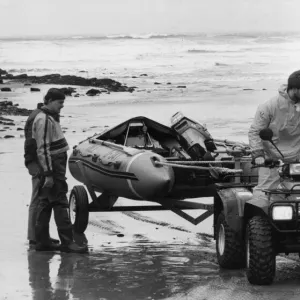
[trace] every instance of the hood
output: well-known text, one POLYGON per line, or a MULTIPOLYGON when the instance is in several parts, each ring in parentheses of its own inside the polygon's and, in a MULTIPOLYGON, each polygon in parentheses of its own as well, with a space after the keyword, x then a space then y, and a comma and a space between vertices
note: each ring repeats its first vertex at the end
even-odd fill
POLYGON ((278 90, 280 96, 289 101, 293 104, 296 104, 295 101, 292 100, 289 96, 287 92, 287 84, 283 84, 283 86, 282 84, 278 90))
POLYGON ((287 84, 284 84, 280 86, 278 90, 279 94, 286 99, 290 99, 287 93, 287 84))
POLYGON ((57 122, 60 122, 60 115, 57 113, 50 110, 45 106, 42 106, 40 109, 45 113, 52 116, 57 122))

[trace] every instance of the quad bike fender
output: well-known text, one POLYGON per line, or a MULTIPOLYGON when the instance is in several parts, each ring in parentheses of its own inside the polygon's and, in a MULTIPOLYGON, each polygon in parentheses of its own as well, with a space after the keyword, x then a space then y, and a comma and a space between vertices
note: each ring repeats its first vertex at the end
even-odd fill
POLYGON ((264 197, 254 197, 250 200, 246 202, 244 210, 244 215, 245 219, 248 219, 256 215, 268 215, 269 205, 269 201, 264 197))
POLYGON ((223 209, 225 218, 230 228, 237 232, 241 232, 243 225, 244 209, 246 201, 247 202, 252 198, 253 194, 247 188, 240 187, 236 188, 231 188, 221 189, 217 191, 217 194, 214 199, 214 225, 216 224, 218 215, 223 209))

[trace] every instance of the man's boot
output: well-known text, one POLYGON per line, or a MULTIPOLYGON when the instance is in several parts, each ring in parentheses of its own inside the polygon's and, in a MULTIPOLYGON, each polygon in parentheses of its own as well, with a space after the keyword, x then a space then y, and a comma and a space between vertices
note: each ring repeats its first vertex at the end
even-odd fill
POLYGON ((60 250, 60 244, 54 243, 53 244, 49 238, 49 234, 47 236, 47 233, 49 233, 49 230, 48 226, 39 225, 37 224, 35 228, 36 232, 36 243, 35 250, 38 251, 55 251, 60 250))
POLYGON ((74 242, 73 242, 69 244, 63 244, 60 246, 60 250, 61 252, 74 253, 86 253, 88 252, 88 248, 87 245, 83 245, 81 246, 77 244, 74 242))
POLYGON ((74 242, 73 236, 73 232, 71 226, 70 228, 64 229, 58 229, 59 236, 62 243, 61 242, 60 250, 61 252, 76 253, 85 253, 88 251, 88 247, 86 245, 80 246, 74 242))

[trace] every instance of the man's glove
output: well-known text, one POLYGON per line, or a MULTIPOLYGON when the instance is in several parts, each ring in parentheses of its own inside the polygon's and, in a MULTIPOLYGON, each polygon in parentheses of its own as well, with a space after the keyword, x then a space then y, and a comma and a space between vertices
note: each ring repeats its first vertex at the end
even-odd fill
POLYGON ((258 165, 263 165, 265 162, 265 158, 260 156, 260 157, 255 158, 255 164, 258 165))
POLYGON ((43 188, 52 188, 54 184, 54 181, 52 176, 46 176, 45 179, 45 181, 42 187, 43 188))

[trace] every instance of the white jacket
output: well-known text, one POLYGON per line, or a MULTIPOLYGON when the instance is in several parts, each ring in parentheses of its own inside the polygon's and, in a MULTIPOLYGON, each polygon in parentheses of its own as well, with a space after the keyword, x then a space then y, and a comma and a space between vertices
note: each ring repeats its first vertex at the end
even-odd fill
POLYGON ((294 161, 299 159, 300 153, 300 112, 297 112, 295 108, 295 103, 291 100, 286 91, 287 87, 288 86, 284 85, 279 88, 279 94, 268 101, 260 105, 259 106, 248 134, 251 149, 253 158, 260 156, 268 158, 282 159, 282 157, 271 143, 267 141, 262 141, 259 136, 260 130, 269 127, 274 132, 273 141, 285 157, 284 161, 294 161))

